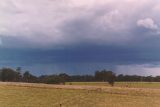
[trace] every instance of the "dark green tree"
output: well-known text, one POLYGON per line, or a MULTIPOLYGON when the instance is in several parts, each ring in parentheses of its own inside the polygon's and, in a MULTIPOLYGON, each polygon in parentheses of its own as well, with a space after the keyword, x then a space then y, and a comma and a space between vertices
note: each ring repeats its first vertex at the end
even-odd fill
POLYGON ((29 71, 26 71, 23 75, 23 81, 26 82, 33 82, 31 83, 37 82, 37 77, 32 75, 32 73, 31 75, 29 71))
POLYGON ((2 68, 1 71, 0 75, 1 73, 0 77, 1 75, 1 80, 4 81, 11 81, 15 82, 19 81, 20 78, 19 77, 20 74, 14 70, 10 68, 2 68))
POLYGON ((96 71, 95 74, 95 80, 98 81, 106 81, 112 86, 113 86, 116 78, 115 72, 114 74, 112 71, 101 70, 103 71, 96 71))

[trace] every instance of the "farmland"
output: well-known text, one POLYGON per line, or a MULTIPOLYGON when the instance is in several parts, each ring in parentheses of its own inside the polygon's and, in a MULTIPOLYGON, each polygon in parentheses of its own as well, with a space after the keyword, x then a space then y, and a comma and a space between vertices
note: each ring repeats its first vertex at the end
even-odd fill
MULTIPOLYGON (((160 83, 135 83, 137 82, 130 83, 126 83, 120 82, 115 84, 115 87, 111 87, 105 83, 92 82, 88 83, 82 83, 75 82, 71 84, 73 85, 55 85, 37 84, 15 83, 0 83, 0 107, 61 107, 114 107, 159 107, 160 103, 160 83), (128 84, 127 88, 126 84, 128 84)), ((66 84, 70 84, 72 83, 68 83, 66 84)))

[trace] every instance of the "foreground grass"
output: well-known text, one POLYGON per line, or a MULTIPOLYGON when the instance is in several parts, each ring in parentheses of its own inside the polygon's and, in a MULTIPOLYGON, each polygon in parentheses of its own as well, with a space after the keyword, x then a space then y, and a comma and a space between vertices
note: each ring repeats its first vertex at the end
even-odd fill
POLYGON ((12 84, 6 84, 0 83, 0 107, 60 107, 61 104, 61 107, 159 107, 160 103, 160 89, 151 89, 145 88, 143 89, 139 88, 135 88, 107 87, 103 87, 97 86, 93 87, 93 86, 88 87, 84 86, 73 86, 69 85, 63 86, 64 85, 57 86, 38 84, 18 84, 20 83, 12 84))

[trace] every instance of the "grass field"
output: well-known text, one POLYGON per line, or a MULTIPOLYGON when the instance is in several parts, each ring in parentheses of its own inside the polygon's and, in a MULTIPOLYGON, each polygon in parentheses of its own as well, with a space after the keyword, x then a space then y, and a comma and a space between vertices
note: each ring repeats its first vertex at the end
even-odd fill
POLYGON ((160 107, 160 87, 158 87, 160 83, 151 83, 151 85, 148 83, 129 83, 133 86, 131 87, 124 87, 118 86, 126 83, 117 83, 116 87, 110 87, 107 85, 101 85, 104 83, 74 83, 74 85, 56 85, 34 84, 12 83, 0 83, 0 107, 160 107))
MULTIPOLYGON (((115 87, 122 87, 137 88, 156 88, 160 89, 160 82, 115 82, 115 87)), ((69 82, 65 83, 68 85, 72 84, 73 85, 80 85, 95 86, 111 86, 106 82, 69 82)))

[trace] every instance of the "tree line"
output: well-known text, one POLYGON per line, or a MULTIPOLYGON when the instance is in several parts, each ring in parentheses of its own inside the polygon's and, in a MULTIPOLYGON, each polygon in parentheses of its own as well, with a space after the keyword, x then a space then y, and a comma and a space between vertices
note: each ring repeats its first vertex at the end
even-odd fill
POLYGON ((23 72, 19 66, 17 69, 8 68, 4 68, 0 69, 0 81, 7 82, 21 82, 34 83, 38 83, 55 84, 65 84, 65 82, 107 82, 111 85, 113 86, 115 81, 122 82, 130 81, 131 82, 160 82, 160 76, 152 77, 154 76, 147 76, 129 75, 124 75, 122 74, 116 75, 114 72, 106 70, 99 70, 94 73, 94 75, 69 75, 65 73, 56 74, 50 75, 46 75, 36 76, 32 74, 28 71, 23 72))

